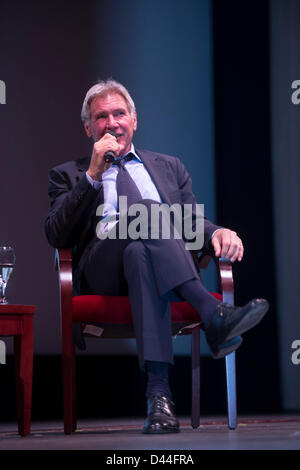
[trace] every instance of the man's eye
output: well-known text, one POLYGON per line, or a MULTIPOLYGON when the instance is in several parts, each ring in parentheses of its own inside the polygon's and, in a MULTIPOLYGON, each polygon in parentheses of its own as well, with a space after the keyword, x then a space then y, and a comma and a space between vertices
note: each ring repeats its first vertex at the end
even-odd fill
POLYGON ((115 113, 115 116, 123 116, 125 114, 124 111, 119 111, 115 113))

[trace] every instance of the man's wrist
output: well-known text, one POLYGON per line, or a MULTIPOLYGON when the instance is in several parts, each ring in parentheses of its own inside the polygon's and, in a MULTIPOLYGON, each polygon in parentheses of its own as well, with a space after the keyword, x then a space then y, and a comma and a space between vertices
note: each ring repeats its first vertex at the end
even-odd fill
POLYGON ((100 188, 102 184, 101 176, 100 174, 100 178, 98 180, 94 178, 90 175, 88 171, 86 173, 86 177, 88 181, 96 190, 100 189, 100 188))
POLYGON ((101 181, 102 176, 103 172, 98 171, 94 172, 89 169, 88 169, 86 173, 87 173, 92 180, 97 182, 101 181))

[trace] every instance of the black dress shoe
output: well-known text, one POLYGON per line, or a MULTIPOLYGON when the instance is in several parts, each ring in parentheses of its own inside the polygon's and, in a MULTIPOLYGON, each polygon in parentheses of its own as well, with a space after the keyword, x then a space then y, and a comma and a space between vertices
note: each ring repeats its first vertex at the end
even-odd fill
POLYGON ((237 307, 224 303, 220 303, 217 307, 211 322, 205 331, 207 342, 211 350, 213 356, 217 358, 223 357, 239 347, 239 340, 241 339, 239 336, 255 326, 260 322, 269 309, 269 303, 264 299, 254 299, 243 307, 237 307))
POLYGON ((148 399, 147 403, 148 407, 147 414, 147 418, 145 422, 144 427, 142 432, 146 434, 176 433, 180 431, 179 427, 179 423, 176 417, 174 409, 174 404, 168 397, 160 395, 153 395, 148 399))
POLYGON ((223 343, 218 345, 214 345, 213 351, 210 344, 210 347, 212 355, 215 359, 223 358, 227 355, 236 350, 239 348, 243 341, 242 337, 238 335, 238 336, 235 337, 223 343))

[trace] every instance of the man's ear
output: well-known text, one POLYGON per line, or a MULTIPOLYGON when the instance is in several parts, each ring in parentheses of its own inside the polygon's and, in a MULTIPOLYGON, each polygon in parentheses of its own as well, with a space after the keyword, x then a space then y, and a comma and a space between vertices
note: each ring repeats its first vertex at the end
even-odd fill
POLYGON ((88 137, 91 138, 92 136, 92 134, 88 124, 86 123, 87 122, 83 123, 85 131, 88 137))
POLYGON ((136 131, 137 127, 137 114, 138 113, 134 112, 134 118, 133 116, 134 122, 134 131, 136 131))

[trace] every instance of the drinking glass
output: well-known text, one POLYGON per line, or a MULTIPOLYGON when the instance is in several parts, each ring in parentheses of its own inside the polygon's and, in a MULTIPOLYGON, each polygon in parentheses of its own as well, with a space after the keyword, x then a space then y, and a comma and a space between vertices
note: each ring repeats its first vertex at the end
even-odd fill
POLYGON ((15 265, 15 256, 14 249, 11 247, 2 246, 0 249, 0 305, 8 303, 5 297, 5 294, 8 281, 15 265))

